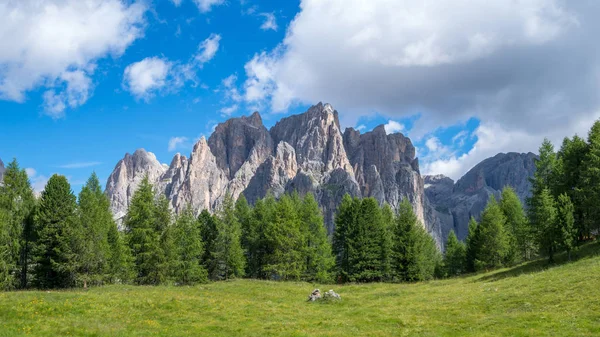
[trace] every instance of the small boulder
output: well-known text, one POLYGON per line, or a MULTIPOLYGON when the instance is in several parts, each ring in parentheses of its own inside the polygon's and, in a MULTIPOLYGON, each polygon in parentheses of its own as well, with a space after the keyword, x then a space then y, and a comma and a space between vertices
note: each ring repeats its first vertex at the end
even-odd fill
POLYGON ((318 300, 322 298, 322 296, 319 289, 315 289, 309 296, 308 301, 314 301, 318 300))
POLYGON ((341 296, 332 290, 329 290, 323 294, 323 300, 341 300, 341 296))

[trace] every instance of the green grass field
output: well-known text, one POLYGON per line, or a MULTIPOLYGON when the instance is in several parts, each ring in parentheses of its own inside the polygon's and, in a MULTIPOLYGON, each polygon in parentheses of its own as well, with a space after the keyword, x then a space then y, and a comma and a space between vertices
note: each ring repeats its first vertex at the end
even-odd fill
POLYGON ((214 283, 192 287, 109 286, 87 290, 57 291, 31 291, 0 293, 0 336, 26 335, 45 336, 265 336, 472 336, 600 336, 600 244, 594 243, 581 248, 572 262, 559 264, 549 267, 545 261, 537 261, 512 268, 460 278, 413 284, 316 285, 305 283, 285 283, 245 280, 214 283), (332 288, 343 296, 343 301, 335 303, 307 303, 306 298, 315 286, 325 291, 332 288))

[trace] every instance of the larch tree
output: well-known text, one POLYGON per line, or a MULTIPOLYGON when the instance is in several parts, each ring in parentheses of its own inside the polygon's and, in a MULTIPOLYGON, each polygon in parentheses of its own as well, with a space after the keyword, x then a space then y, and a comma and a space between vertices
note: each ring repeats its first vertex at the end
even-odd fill
POLYGON ((445 274, 450 277, 459 275, 465 272, 466 256, 466 247, 464 243, 458 240, 457 236, 453 230, 451 230, 448 236, 445 247, 444 262, 445 274))
POLYGON ((204 250, 200 228, 190 206, 188 206, 177 218, 173 229, 175 257, 173 265, 175 282, 180 285, 192 285, 199 283, 206 282, 208 277, 207 271, 202 264, 202 258, 204 250))
POLYGON ((481 220, 476 231, 478 245, 475 256, 475 266, 476 270, 486 270, 496 268, 503 266, 506 260, 506 256, 509 251, 509 238, 504 227, 505 227, 506 220, 501 208, 494 197, 492 196, 489 201, 481 216, 481 220))
POLYGON ((212 272, 211 279, 219 280, 242 277, 244 276, 245 266, 245 258, 241 243, 241 229, 240 224, 235 215, 235 209, 233 199, 228 192, 225 197, 221 208, 218 215, 218 220, 216 223, 216 236, 211 257, 213 266, 210 268, 212 272))
POLYGON ((299 210, 300 221, 304 238, 304 251, 303 253, 305 262, 304 280, 311 281, 326 282, 331 280, 331 270, 335 262, 332 253, 332 248, 327 236, 327 232, 319 206, 312 193, 307 193, 301 202, 299 210))

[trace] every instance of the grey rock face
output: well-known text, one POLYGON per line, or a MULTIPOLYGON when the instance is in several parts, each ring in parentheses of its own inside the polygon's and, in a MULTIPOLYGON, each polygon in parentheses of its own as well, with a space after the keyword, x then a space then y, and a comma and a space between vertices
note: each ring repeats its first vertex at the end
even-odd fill
POLYGON ((137 149, 132 156, 128 152, 123 159, 119 161, 115 168, 109 177, 107 182, 106 191, 111 204, 111 208, 116 220, 122 219, 125 215, 129 206, 131 198, 146 174, 150 181, 155 184, 159 181, 161 176, 165 173, 166 169, 156 158, 154 154, 143 149, 137 149))
POLYGON ((276 198, 287 192, 297 191, 300 195, 311 191, 321 206, 329 233, 333 233, 335 212, 344 195, 374 197, 382 204, 386 202, 396 209, 401 199, 406 198, 412 202, 419 218, 440 245, 441 243, 441 225, 425 196, 423 183, 413 145, 409 139, 400 134, 387 135, 382 126, 364 134, 352 129, 341 132, 337 112, 328 104, 319 103, 304 113, 284 118, 268 131, 263 125, 260 115, 256 113, 248 117, 234 118, 218 125, 208 141, 201 139, 195 146, 189 159, 177 153, 168 167, 161 165, 154 156, 140 149, 133 156, 127 155, 118 163, 107 184, 107 190, 115 217, 119 218, 125 215, 131 196, 146 173, 152 183, 170 200, 174 211, 178 212, 189 204, 198 213, 203 209, 214 210, 219 207, 225 193, 230 192, 235 199, 242 192, 251 204, 271 191, 276 198))
POLYGON ((5 170, 4 164, 0 158, 0 182, 2 181, 5 170))
POLYGON ((344 135, 344 144, 350 159, 356 179, 361 189, 362 196, 375 198, 382 204, 386 202, 396 211, 402 199, 407 198, 412 204, 417 216, 437 242, 441 243, 442 232, 440 226, 425 196, 423 179, 420 175, 418 161, 414 147, 408 138, 399 133, 387 135, 384 126, 380 125, 372 131, 362 134, 358 131, 351 128, 346 129, 344 135))
POLYGON ((529 179, 535 171, 535 160, 537 156, 532 153, 501 153, 479 163, 454 184, 451 179, 440 175, 434 176, 425 176, 425 182, 426 194, 435 209, 436 215, 442 224, 442 234, 445 239, 451 230, 454 230, 460 240, 464 240, 468 232, 468 221, 472 215, 478 220, 489 199, 492 195, 498 199, 502 189, 506 186, 511 186, 524 204, 526 199, 530 194, 531 185, 529 179))

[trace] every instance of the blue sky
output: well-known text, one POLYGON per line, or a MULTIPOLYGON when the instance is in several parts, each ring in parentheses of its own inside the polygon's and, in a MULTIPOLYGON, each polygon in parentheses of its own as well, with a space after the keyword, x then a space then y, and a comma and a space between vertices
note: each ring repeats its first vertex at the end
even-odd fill
POLYGON ((23 1, 0 4, 0 16, 11 19, 0 23, 0 157, 5 163, 16 157, 29 171, 37 190, 53 172, 66 175, 77 192, 93 170, 104 181, 124 154, 142 148, 155 153, 160 161, 168 164, 176 151, 188 155, 198 136, 209 136, 216 123, 259 110, 267 128, 286 115, 302 112, 319 101, 330 103, 339 111, 342 127, 351 126, 367 131, 382 123, 389 132, 403 132, 415 142, 423 173, 443 173, 457 179, 476 163, 501 151, 535 151, 545 136, 556 142, 575 133, 583 134, 600 114, 598 47, 589 42, 598 27, 594 16, 600 13, 597 1, 582 1, 574 4, 556 0, 535 1, 525 4, 496 1, 466 1, 461 8, 449 0, 427 1, 428 6, 417 6, 411 1, 308 0, 296 1, 219 0, 159 0, 153 1, 93 0, 83 4, 75 0, 23 1))

